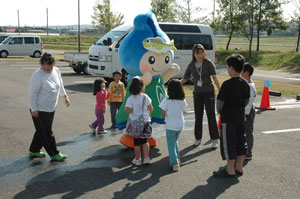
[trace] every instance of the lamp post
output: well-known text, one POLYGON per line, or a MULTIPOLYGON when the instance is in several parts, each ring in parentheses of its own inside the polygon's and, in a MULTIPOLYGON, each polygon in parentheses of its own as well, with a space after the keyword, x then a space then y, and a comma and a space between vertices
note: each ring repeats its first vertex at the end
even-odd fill
POLYGON ((80 52, 80 0, 78 0, 78 52, 80 52))

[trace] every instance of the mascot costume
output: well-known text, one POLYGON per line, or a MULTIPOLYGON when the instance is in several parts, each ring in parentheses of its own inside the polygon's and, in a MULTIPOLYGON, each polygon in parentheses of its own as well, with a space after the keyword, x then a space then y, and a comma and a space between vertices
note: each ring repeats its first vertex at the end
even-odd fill
MULTIPOLYGON (((140 76, 140 78, 144 80, 145 88, 145 92, 152 100, 152 104, 154 109, 151 115, 151 123, 155 122, 160 124, 164 124, 164 118, 161 114, 161 110, 159 107, 160 102, 167 97, 164 87, 164 84, 172 77, 179 73, 180 69, 176 63, 172 63, 174 56, 173 50, 177 50, 174 45, 174 41, 169 39, 167 35, 161 30, 153 13, 148 11, 148 13, 139 15, 135 17, 133 30, 125 37, 120 46, 119 51, 119 59, 122 66, 128 73, 128 82, 125 99, 120 109, 117 114, 116 119, 118 129, 125 129, 128 116, 125 112, 125 105, 128 98, 131 95, 129 91, 130 81, 134 76, 140 76)), ((122 136, 120 141, 123 144, 129 147, 133 147, 133 139, 130 137, 132 140, 132 145, 125 144, 122 136)), ((148 141, 151 147, 151 140, 148 141)), ((130 136, 124 134, 123 136, 128 136, 126 139, 130 136)))

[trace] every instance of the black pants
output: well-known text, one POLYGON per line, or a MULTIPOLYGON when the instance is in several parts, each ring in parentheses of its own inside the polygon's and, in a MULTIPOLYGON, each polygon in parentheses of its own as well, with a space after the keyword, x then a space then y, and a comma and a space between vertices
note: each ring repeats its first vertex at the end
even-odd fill
POLYGON ((215 97, 214 90, 213 92, 199 93, 195 92, 193 93, 195 117, 195 127, 194 131, 195 139, 199 140, 202 139, 203 127, 202 128, 203 124, 204 106, 205 108, 208 120, 209 132, 211 140, 212 139, 219 139, 219 136, 217 124, 215 112, 215 97))
POLYGON ((244 155, 248 154, 247 153, 247 146, 245 128, 245 124, 244 120, 239 122, 229 123, 221 123, 221 138, 220 145, 221 153, 223 160, 233 160, 237 158, 237 156, 244 155))
POLYGON ((57 150, 55 138, 52 129, 52 125, 54 117, 54 112, 43 112, 39 111, 39 115, 37 118, 33 117, 32 116, 33 121, 36 131, 33 138, 29 151, 32 152, 40 152, 41 148, 44 147, 48 154, 51 156, 58 154, 60 152, 57 150))
POLYGON ((247 117, 246 128, 246 135, 248 147, 248 155, 251 156, 252 156, 252 150, 254 142, 253 126, 255 117, 255 111, 253 107, 252 106, 248 119, 247 117))
POLYGON ((111 102, 110 106, 111 120, 113 126, 117 125, 116 124, 116 117, 115 119, 118 110, 119 110, 122 104, 122 102, 111 102))

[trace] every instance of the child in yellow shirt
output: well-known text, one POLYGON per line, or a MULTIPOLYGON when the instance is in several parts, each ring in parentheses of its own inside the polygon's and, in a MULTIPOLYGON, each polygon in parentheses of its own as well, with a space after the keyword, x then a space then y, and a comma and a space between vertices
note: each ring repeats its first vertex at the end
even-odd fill
POLYGON ((117 112, 120 108, 122 104, 125 97, 125 88, 124 84, 120 81, 122 77, 122 72, 118 70, 116 70, 113 74, 114 81, 110 83, 109 88, 110 96, 108 100, 108 103, 110 106, 111 120, 112 124, 110 128, 113 129, 117 128, 116 127, 116 119, 115 119, 117 112))

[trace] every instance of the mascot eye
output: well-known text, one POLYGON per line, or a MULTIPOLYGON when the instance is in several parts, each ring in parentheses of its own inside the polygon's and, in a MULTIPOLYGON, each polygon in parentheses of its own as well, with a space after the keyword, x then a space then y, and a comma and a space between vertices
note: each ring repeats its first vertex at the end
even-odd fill
POLYGON ((155 57, 151 56, 150 56, 148 60, 148 61, 150 64, 154 64, 155 62, 155 57))
POLYGON ((151 43, 150 40, 146 40, 146 43, 149 43, 147 44, 151 43))
POLYGON ((165 59, 165 63, 168 64, 169 62, 169 56, 166 56, 165 59))

